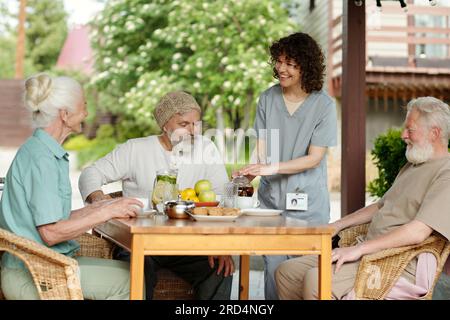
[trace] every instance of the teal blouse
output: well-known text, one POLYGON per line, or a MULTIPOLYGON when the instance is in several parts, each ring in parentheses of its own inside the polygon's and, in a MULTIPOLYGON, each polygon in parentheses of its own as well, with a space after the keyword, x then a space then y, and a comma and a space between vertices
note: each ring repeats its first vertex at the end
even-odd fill
MULTIPOLYGON (((41 238, 37 228, 39 226, 58 222, 69 218, 71 211, 71 197, 72 193, 69 175, 69 163, 68 154, 57 141, 42 129, 36 129, 32 136, 20 147, 8 171, 0 204, 0 227, 13 233, 46 245, 41 238)), ((72 240, 59 243, 49 248, 65 255, 72 256, 79 248, 79 244, 72 240)), ((11 255, 4 253, 1 266, 9 268, 24 268, 23 262, 11 255)))

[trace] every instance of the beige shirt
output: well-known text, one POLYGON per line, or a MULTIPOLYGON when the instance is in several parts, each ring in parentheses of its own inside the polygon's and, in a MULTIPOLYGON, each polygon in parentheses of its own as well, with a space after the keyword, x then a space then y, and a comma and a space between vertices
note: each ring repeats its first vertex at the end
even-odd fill
MULTIPOLYGON (((408 163, 401 169, 392 186, 378 202, 379 210, 374 216, 369 226, 368 232, 365 239, 357 239, 358 242, 373 239, 413 220, 417 220, 424 223, 434 230, 450 240, 450 205, 448 200, 450 193, 450 156, 447 157, 429 161, 419 165, 415 165, 408 163)), ((411 260, 402 276, 411 282, 415 284, 415 278, 417 263, 417 257, 411 260)))
POLYGON ((378 204, 379 209, 371 221, 367 235, 366 240, 372 239, 382 234, 386 233, 399 226, 407 223, 415 219, 420 221, 426 224, 434 230, 450 240, 450 205, 449 201, 450 191, 450 155, 444 158, 428 161, 419 165, 413 165, 409 162, 401 169, 392 186, 385 194, 378 204))
POLYGON ((79 187, 83 200, 94 191, 100 190, 103 185, 116 181, 122 181, 123 192, 124 196, 133 197, 150 197, 152 192, 157 170, 164 169, 178 169, 177 183, 180 189, 193 188, 197 180, 209 179, 216 194, 222 194, 224 184, 229 181, 222 156, 213 142, 208 138, 201 136, 196 137, 193 150, 184 150, 184 157, 180 152, 178 145, 170 152, 163 148, 156 135, 142 138, 131 139, 117 147, 110 153, 82 171, 79 180, 79 187))

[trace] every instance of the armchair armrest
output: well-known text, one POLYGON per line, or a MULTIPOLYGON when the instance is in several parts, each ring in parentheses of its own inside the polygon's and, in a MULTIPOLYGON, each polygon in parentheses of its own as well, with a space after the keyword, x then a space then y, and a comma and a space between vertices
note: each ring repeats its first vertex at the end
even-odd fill
POLYGON ((338 243, 340 248, 341 247, 347 247, 352 245, 355 244, 357 236, 367 234, 369 223, 365 223, 367 224, 363 224, 347 228, 339 232, 338 235, 340 239, 338 243))
POLYGON ((409 263, 413 258, 424 252, 428 252, 434 255, 437 260, 437 269, 433 284, 426 296, 421 299, 431 299, 433 289, 445 263, 450 251, 450 243, 440 235, 432 235, 423 242, 417 245, 388 249, 369 255, 364 256, 361 260, 354 286, 356 299, 384 299, 390 291, 409 263))
POLYGON ((79 270, 77 261, 71 258, 61 254, 34 241, 21 237, 0 228, 0 251, 5 251, 17 257, 22 260, 28 269, 32 277, 38 292, 40 298, 47 300, 53 299, 62 300, 66 299, 75 300, 82 300, 83 298, 79 276, 79 270))

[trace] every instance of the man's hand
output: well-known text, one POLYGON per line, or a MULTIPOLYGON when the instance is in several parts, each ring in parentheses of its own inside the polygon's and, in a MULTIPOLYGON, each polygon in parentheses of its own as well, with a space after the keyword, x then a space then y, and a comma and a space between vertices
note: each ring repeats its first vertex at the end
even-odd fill
POLYGON ((332 236, 333 237, 337 235, 342 229, 342 228, 338 222, 339 221, 335 221, 335 222, 328 224, 328 226, 333 228, 334 230, 332 236))
POLYGON ((338 273, 342 265, 347 262, 351 262, 356 261, 360 259, 362 255, 361 245, 356 245, 356 246, 341 248, 337 248, 332 251, 332 262, 336 262, 336 265, 334 273, 338 273))
POLYGON ((131 218, 135 217, 138 212, 139 214, 139 208, 143 208, 143 204, 139 201, 135 199, 131 198, 120 198, 108 201, 105 201, 99 205, 101 205, 101 210, 105 215, 107 220, 115 218, 131 218))
POLYGON ((234 263, 231 256, 227 255, 229 256, 208 256, 208 261, 211 268, 214 268, 214 259, 218 259, 218 263, 217 274, 218 276, 224 269, 224 278, 233 274, 235 270, 234 265, 234 263))
POLYGON ((88 195, 87 199, 86 197, 86 202, 89 203, 93 203, 104 200, 112 199, 110 195, 105 195, 102 190, 97 190, 88 195))

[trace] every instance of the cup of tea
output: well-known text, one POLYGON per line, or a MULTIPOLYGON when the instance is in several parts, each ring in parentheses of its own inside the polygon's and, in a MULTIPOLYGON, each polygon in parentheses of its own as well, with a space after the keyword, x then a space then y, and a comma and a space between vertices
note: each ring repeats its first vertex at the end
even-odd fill
POLYGON ((156 210, 155 210, 150 207, 150 203, 148 198, 133 198, 143 203, 144 207, 143 208, 136 205, 132 205, 135 206, 138 210, 137 217, 145 217, 153 215, 156 213, 156 210))
POLYGON ((252 197, 254 193, 254 189, 252 185, 248 185, 246 186, 239 186, 238 189, 238 196, 243 197, 252 197))
POLYGON ((259 206, 259 200, 256 199, 258 198, 253 197, 239 196, 237 197, 236 198, 236 206, 241 209, 244 209, 255 208, 259 206))

